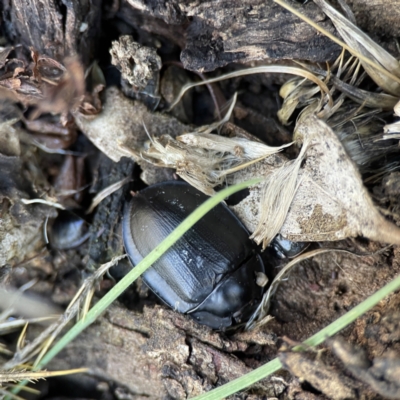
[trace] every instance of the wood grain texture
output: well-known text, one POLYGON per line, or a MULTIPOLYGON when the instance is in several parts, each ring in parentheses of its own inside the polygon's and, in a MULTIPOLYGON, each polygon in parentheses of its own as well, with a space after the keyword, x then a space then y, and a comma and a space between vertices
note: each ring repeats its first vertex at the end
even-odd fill
MULTIPOLYGON (((160 31, 159 24, 165 28, 165 24, 174 30, 184 31, 186 39, 183 45, 181 36, 175 43, 182 47, 181 60, 186 69, 200 71, 210 71, 233 62, 243 63, 252 61, 270 59, 301 59, 316 62, 333 61, 338 55, 340 51, 339 47, 271 0, 263 1, 235 1, 225 0, 216 2, 184 1, 155 2, 151 3, 140 0, 128 0, 122 3, 124 10, 124 20, 138 20, 138 13, 143 15, 144 23, 143 30, 156 32, 160 31)), ((305 14, 329 30, 334 32, 332 25, 316 5, 311 3, 304 6, 298 5, 305 14)))
POLYGON ((76 1, 68 0, 61 2, 54 0, 45 0, 41 1, 31 0, 13 0, 9 2, 3 0, 0 4, 3 12, 3 24, 6 36, 14 43, 20 43, 24 46, 33 48, 40 53, 60 61, 65 57, 79 54, 84 64, 88 65, 93 58, 100 29, 101 0, 82 0, 76 1))
POLYGON ((400 26, 398 22, 400 18, 400 0, 347 0, 347 3, 353 11, 358 26, 365 31, 377 35, 382 35, 394 37, 400 37, 400 26))

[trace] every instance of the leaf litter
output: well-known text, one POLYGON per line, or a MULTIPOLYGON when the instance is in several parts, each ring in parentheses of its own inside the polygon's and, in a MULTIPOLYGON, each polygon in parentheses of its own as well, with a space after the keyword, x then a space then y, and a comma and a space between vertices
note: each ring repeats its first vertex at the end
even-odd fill
MULTIPOLYGON (((344 66, 339 59, 334 69, 319 74, 342 93, 333 103, 329 94, 324 103, 313 98, 323 87, 326 96, 325 84, 313 87, 303 78, 290 81, 281 92, 285 99, 279 116, 287 123, 296 108, 304 108, 296 123, 294 138, 296 144, 302 146, 298 159, 290 160, 276 154, 292 144, 271 148, 258 142, 238 137, 225 137, 208 132, 217 128, 218 124, 190 131, 190 127, 182 127, 189 132, 173 136, 164 134, 150 135, 150 140, 128 146, 126 138, 120 139, 114 149, 116 153, 128 155, 140 163, 144 161, 160 167, 174 168, 179 176, 208 195, 213 195, 215 187, 227 183, 232 184, 254 177, 264 177, 265 182, 250 188, 250 195, 237 205, 232 207, 252 234, 252 238, 265 249, 277 233, 293 241, 317 242, 322 241, 336 241, 359 236, 390 244, 400 244, 400 229, 383 217, 375 206, 365 186, 355 161, 361 166, 372 162, 374 154, 366 153, 359 138, 351 142, 351 134, 344 135, 345 130, 341 128, 349 121, 351 126, 366 126, 366 138, 370 138, 376 122, 375 113, 379 115, 379 111, 365 112, 364 107, 374 107, 383 101, 374 93, 355 95, 359 89, 353 85, 362 81, 356 78, 359 70, 357 62, 354 58, 352 64, 349 60, 344 66), (343 143, 337 137, 341 132, 343 143), (345 84, 353 90, 343 89, 345 84), (332 75, 337 67, 337 76, 332 75), (329 125, 336 127, 335 133, 329 125), (348 151, 353 155, 354 160, 349 156, 348 151), (356 151, 361 154, 357 160, 356 151), (338 80, 342 74, 344 81, 338 80), (359 104, 351 104, 355 99, 359 104), (290 106, 287 99, 292 99, 290 106), (342 109, 347 112, 339 114, 342 109)), ((378 150, 374 147, 376 159, 391 151, 385 146, 378 150)), ((234 73, 199 83, 205 84, 237 76, 234 73)), ((185 92, 195 85, 184 86, 173 107, 185 92)), ((237 75, 263 71, 263 69, 240 71, 237 75)), ((393 106, 393 98, 388 95, 389 107, 393 106)), ((383 136, 377 133, 374 141, 383 136)), ((266 314, 259 312, 259 317, 266 314)), ((315 73, 321 72, 311 69, 315 73)))
MULTIPOLYGON (((283 124, 288 124, 296 110, 301 110, 294 129, 294 143, 301 147, 298 157, 290 160, 282 151, 293 144, 273 148, 255 140, 239 137, 227 137, 210 133, 218 129, 219 123, 199 129, 183 124, 169 115, 149 111, 140 102, 128 99, 115 87, 105 90, 105 101, 101 103, 99 94, 105 86, 101 82, 88 94, 84 89, 82 67, 75 59, 65 60, 65 66, 32 52, 34 84, 24 76, 21 69, 15 75, 0 82, 8 97, 24 104, 37 106, 33 119, 46 112, 62 113, 65 118, 70 111, 77 125, 97 147, 115 161, 125 157, 133 158, 145 170, 150 165, 175 169, 177 174, 206 194, 212 195, 219 186, 242 181, 249 177, 264 176, 265 182, 250 188, 250 194, 242 202, 232 207, 252 233, 252 237, 265 248, 277 233, 294 241, 334 241, 360 236, 385 243, 400 244, 400 230, 378 211, 363 183, 356 161, 359 165, 368 164, 372 157, 360 161, 351 156, 345 138, 338 138, 345 123, 365 125, 368 138, 375 129, 374 124, 384 110, 394 108, 395 115, 400 116, 398 99, 399 93, 399 79, 391 79, 390 75, 400 78, 400 69, 397 61, 358 29, 354 24, 339 14, 323 0, 315 1, 327 13, 349 46, 379 65, 379 69, 360 60, 364 70, 385 93, 367 91, 358 87, 364 79, 357 59, 343 63, 341 59, 332 68, 325 70, 307 65, 297 67, 275 66, 251 68, 202 82, 206 84, 247 74, 265 72, 297 73, 302 78, 295 78, 282 87, 283 106, 278 114, 283 124), (58 76, 44 76, 41 65, 51 65, 60 72, 58 76), (364 109, 369 107, 376 108, 376 117, 364 109), (145 128, 149 126, 150 140, 145 128), (389 74, 381 73, 383 67, 389 74), (341 95, 333 97, 336 90, 341 95)), ((400 138, 398 122, 384 126, 384 134, 378 132, 372 141, 400 138)), ((376 158, 388 153, 388 145, 376 152, 376 158)), ((187 85, 171 107, 182 97, 184 92, 195 85, 187 85)), ((3 58, 8 56, 8 50, 1 54, 3 58)), ((144 181, 149 184, 153 183, 151 178, 144 181)))

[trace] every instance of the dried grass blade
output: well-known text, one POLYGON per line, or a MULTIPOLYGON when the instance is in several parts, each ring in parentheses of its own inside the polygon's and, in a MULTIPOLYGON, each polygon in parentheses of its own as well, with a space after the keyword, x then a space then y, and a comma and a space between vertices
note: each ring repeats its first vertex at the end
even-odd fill
POLYGON ((122 187, 127 183, 132 181, 131 177, 127 177, 107 187, 101 191, 94 197, 90 206, 86 212, 86 214, 89 214, 93 212, 93 211, 97 206, 102 201, 107 197, 122 187))
POLYGON ((383 140, 398 139, 400 139, 400 121, 394 123, 385 125, 383 129, 384 129, 384 134, 382 137, 383 140))
POLYGON ((303 68, 280 65, 269 65, 267 66, 260 66, 237 71, 204 81, 185 85, 181 90, 177 97, 170 106, 168 111, 174 108, 188 90, 194 87, 237 77, 260 73, 284 73, 303 77, 313 82, 319 86, 322 94, 326 94, 329 99, 329 105, 333 106, 333 101, 327 86, 323 81, 313 74, 303 68))
MULTIPOLYGON (((370 59, 369 58, 339 39, 330 32, 320 26, 312 20, 298 11, 298 10, 281 0, 272 0, 291 12, 323 34, 328 37, 333 41, 341 46, 352 54, 360 59, 363 63, 371 66, 381 73, 386 76, 394 82, 400 85, 400 77, 392 72, 387 70, 381 65, 370 59)), ((376 43, 369 39, 374 45, 374 47, 377 46, 381 49, 376 43)), ((382 51, 386 51, 383 48, 382 51)))
POLYGON ((41 324, 46 323, 58 317, 58 315, 51 315, 47 317, 32 318, 24 319, 23 318, 5 321, 0 323, 0 334, 3 335, 14 331, 24 326, 25 324, 30 323, 30 324, 37 323, 41 324))
POLYGON ((126 255, 115 257, 109 262, 104 264, 91 276, 85 280, 77 294, 63 314, 59 316, 58 320, 49 326, 32 341, 19 351, 15 352, 13 358, 6 362, 3 367, 6 369, 10 370, 29 360, 34 356, 39 353, 39 355, 35 363, 37 365, 51 344, 62 330, 78 313, 82 304, 85 299, 87 294, 98 281, 99 277, 107 271, 112 266, 122 258, 126 257, 126 255))
POLYGON ((288 162, 281 167, 272 172, 265 180, 262 198, 260 205, 260 212, 259 223, 251 237, 258 244, 262 243, 263 250, 279 232, 284 223, 290 206, 292 202, 299 184, 298 179, 299 170, 309 143, 304 141, 301 151, 296 160, 288 162))
POLYGON ((236 92, 235 92, 228 109, 226 112, 224 117, 220 120, 214 123, 200 127, 200 128, 196 129, 196 132, 201 133, 210 133, 215 130, 218 130, 219 128, 230 120, 237 101, 237 97, 238 93, 236 92))
POLYGON ((245 329, 250 330, 265 324, 268 320, 265 319, 269 311, 270 303, 272 297, 275 293, 283 279, 286 278, 291 269, 300 262, 309 259, 318 255, 330 252, 343 252, 347 253, 354 254, 354 253, 341 249, 323 248, 310 251, 302 254, 292 260, 281 269, 272 282, 269 288, 265 293, 259 305, 247 323, 245 329))
POLYGON ((348 84, 332 76, 332 81, 333 85, 348 97, 354 101, 367 107, 372 108, 377 108, 385 110, 389 110, 393 108, 393 106, 397 101, 399 99, 394 96, 384 93, 376 93, 367 91, 348 84))
MULTIPOLYGON (((367 35, 340 13, 331 6, 324 0, 313 0, 328 16, 336 28, 347 44, 368 58, 372 60, 397 77, 400 77, 400 63, 389 53, 375 42, 367 35)), ((376 84, 387 92, 399 96, 400 94, 400 86, 399 82, 389 78, 378 71, 376 67, 365 62, 362 58, 361 62, 368 75, 374 80, 376 84)))
POLYGON ((88 368, 81 368, 77 369, 73 369, 60 371, 37 371, 35 372, 23 370, 0 371, 0 383, 14 382, 18 382, 23 380, 34 381, 40 379, 44 379, 48 377, 60 376, 87 372, 88 368))
POLYGON ((259 142, 237 137, 230 138, 208 133, 190 133, 179 136, 177 141, 169 135, 153 138, 148 148, 141 151, 141 158, 154 165, 167 167, 176 169, 177 174, 193 186, 207 195, 213 195, 215 186, 223 184, 226 176, 274 154, 291 145, 291 143, 276 147, 271 147, 259 142))
MULTIPOLYGON (((335 76, 331 76, 330 80, 333 86, 354 101, 367 107, 372 108, 376 108, 386 110, 391 110, 395 106, 398 101, 398 97, 389 94, 383 93, 379 93, 371 92, 364 90, 352 85, 347 83, 335 76)), ((323 70, 315 68, 314 66, 308 65, 307 67, 314 73, 319 75, 326 76, 327 72, 323 70)))
POLYGON ((400 101, 398 101, 394 107, 394 112, 396 116, 400 117, 400 101))

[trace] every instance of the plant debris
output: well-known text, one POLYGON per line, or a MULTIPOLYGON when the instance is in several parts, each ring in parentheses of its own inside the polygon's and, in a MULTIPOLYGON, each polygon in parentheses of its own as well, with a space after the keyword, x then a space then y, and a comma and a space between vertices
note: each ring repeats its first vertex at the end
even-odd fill
MULTIPOLYGON (((278 356, 286 369, 252 386, 250 393, 236 394, 236 398, 369 398, 399 398, 398 294, 393 294, 343 332, 343 341, 335 340, 316 352, 296 353, 287 348, 314 334, 391 280, 400 271, 400 203, 399 199, 400 177, 400 71, 395 2, 337 1, 334 7, 324 0, 309 2, 255 1, 204 3, 121 1, 79 0, 70 4, 18 0, 2 3, 3 19, 0 54, 0 288, 3 309, 0 319, 1 396, 11 390, 10 382, 49 376, 47 371, 33 372, 54 342, 75 318, 84 319, 92 303, 106 294, 131 267, 123 255, 121 220, 126 201, 147 185, 181 178, 210 196, 229 185, 260 177, 262 181, 225 201, 250 231, 251 238, 262 248, 268 276, 259 277, 266 286, 264 299, 242 332, 215 332, 161 305, 140 279, 92 326, 53 360, 49 368, 65 370, 88 366, 91 375, 64 378, 78 381, 95 398, 186 398, 204 393, 253 370, 278 356), (309 251, 286 257, 276 249, 276 236, 309 251), (17 308, 9 302, 22 293, 17 308), (33 302, 33 294, 47 302, 33 302)), ((78 383, 62 385, 76 391, 70 397, 82 397, 78 383)), ((68 396, 67 392, 55 392, 50 380, 48 397, 68 396)))

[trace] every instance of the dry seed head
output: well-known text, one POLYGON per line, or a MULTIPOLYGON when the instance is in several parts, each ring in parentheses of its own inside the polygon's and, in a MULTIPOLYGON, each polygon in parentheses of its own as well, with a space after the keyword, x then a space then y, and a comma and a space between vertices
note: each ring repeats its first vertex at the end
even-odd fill
POLYGON ((192 133, 179 136, 178 141, 167 135, 155 138, 147 144, 141 153, 141 157, 154 165, 173 168, 177 169, 177 174, 199 190, 209 195, 214 193, 214 187, 223 183, 226 176, 246 167, 250 164, 280 151, 292 144, 288 144, 278 147, 271 147, 261 143, 242 138, 229 138, 207 133, 192 133))
POLYGON ((289 124, 289 120, 296 108, 307 106, 310 102, 314 102, 313 96, 315 96, 319 91, 318 86, 314 85, 310 85, 310 83, 303 80, 303 83, 295 88, 292 92, 287 94, 285 98, 281 108, 278 112, 278 117, 280 121, 284 126, 289 124))
POLYGON ((222 154, 229 153, 240 159, 249 160, 256 159, 274 154, 291 145, 291 143, 276 147, 272 147, 262 143, 243 138, 236 137, 230 138, 213 134, 201 133, 195 134, 185 134, 178 137, 177 138, 180 142, 188 144, 194 147, 201 148, 205 150, 211 150, 222 154))
POLYGON ((375 42, 350 21, 331 6, 324 0, 315 0, 315 2, 329 17, 347 44, 370 60, 376 63, 375 67, 361 59, 361 63, 368 74, 375 82, 376 84, 387 92, 400 97, 400 63, 389 53, 375 42), (384 74, 379 70, 383 68, 394 76, 391 79, 388 74, 384 74))
POLYGON ((291 79, 290 79, 284 83, 281 87, 279 91, 279 94, 281 98, 285 99, 294 92, 297 88, 303 84, 306 80, 305 78, 296 77, 291 79))

